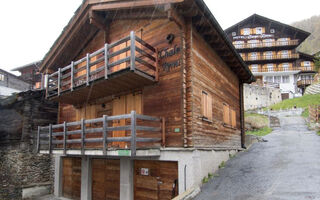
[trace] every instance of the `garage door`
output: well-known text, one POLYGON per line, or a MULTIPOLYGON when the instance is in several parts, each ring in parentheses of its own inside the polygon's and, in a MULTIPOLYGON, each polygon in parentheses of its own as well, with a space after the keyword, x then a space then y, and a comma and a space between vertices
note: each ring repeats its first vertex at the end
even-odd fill
POLYGON ((81 189, 81 158, 73 158, 67 157, 69 158, 63 158, 63 178, 62 176, 63 182, 63 187, 62 185, 63 191, 63 196, 72 199, 80 199, 81 189))
POLYGON ((95 200, 118 200, 120 197, 120 160, 95 159, 92 159, 92 199, 95 200))
POLYGON ((134 166, 135 164, 134 177, 134 192, 135 200, 168 200, 173 198, 178 195, 178 166, 177 162, 153 161, 135 161, 134 166))

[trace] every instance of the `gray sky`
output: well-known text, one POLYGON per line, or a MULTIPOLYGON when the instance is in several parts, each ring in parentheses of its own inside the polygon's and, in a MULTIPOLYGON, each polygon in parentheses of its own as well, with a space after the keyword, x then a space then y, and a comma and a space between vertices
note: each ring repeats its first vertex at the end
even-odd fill
MULTIPOLYGON (((0 24, 1 28, 0 37, 0 68, 7 70, 39 60, 43 58, 59 35, 64 27, 72 16, 74 12, 83 0, 16 0, 14 1, 0 1, 0 24)), ((290 24, 293 22, 308 18, 314 15, 320 15, 320 0, 306 0, 298 2, 286 0, 270 0, 266 1, 248 0, 235 1, 227 0, 204 0, 222 27, 224 29, 255 13, 285 23, 290 24)))

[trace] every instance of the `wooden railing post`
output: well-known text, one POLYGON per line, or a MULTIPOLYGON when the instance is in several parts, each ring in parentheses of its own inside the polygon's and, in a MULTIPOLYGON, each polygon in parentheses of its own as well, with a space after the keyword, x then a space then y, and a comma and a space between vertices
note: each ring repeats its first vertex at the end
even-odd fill
POLYGON ((131 156, 136 156, 136 111, 131 111, 131 156))
POLYGON ((40 151, 40 126, 38 126, 37 139, 37 153, 41 152, 40 151))
POLYGON ((57 85, 58 89, 58 96, 60 96, 61 88, 61 68, 59 68, 58 71, 58 87, 57 85))
POLYGON ((45 76, 46 92, 46 98, 48 98, 49 82, 49 76, 47 73, 45 76))
POLYGON ((67 138, 66 140, 67 134, 66 120, 65 122, 64 120, 63 129, 63 138, 64 136, 63 141, 63 154, 66 155, 66 144, 67 138))
POLYGON ((71 80, 70 80, 71 82, 70 85, 71 83, 70 88, 71 86, 71 91, 73 91, 74 85, 74 63, 72 60, 71 65, 71 80))
POLYGON ((159 81, 159 61, 158 54, 158 50, 157 48, 155 53, 156 55, 156 61, 155 68, 156 66, 155 76, 155 80, 158 81, 159 81))
POLYGON ((108 44, 106 43, 104 47, 104 53, 105 67, 104 65, 105 69, 105 79, 108 79, 108 44))
POLYGON ((90 55, 88 52, 86 55, 86 85, 89 86, 89 83, 90 79, 89 81, 90 67, 90 55))
POLYGON ((53 153, 52 152, 52 124, 50 124, 49 127, 49 154, 53 153))
POLYGON ((161 135, 161 146, 164 147, 165 147, 166 143, 165 127, 165 119, 163 116, 161 119, 161 132, 162 130, 161 135))
POLYGON ((85 141, 85 121, 82 117, 81 122, 81 155, 84 155, 85 141))
POLYGON ((135 50, 136 52, 135 42, 136 38, 135 40, 135 33, 136 32, 132 31, 130 33, 130 39, 131 43, 130 48, 130 68, 133 72, 135 69, 135 50))
POLYGON ((107 153, 107 147, 108 149, 107 142, 107 122, 108 124, 107 119, 107 115, 103 115, 103 155, 106 155, 107 153))

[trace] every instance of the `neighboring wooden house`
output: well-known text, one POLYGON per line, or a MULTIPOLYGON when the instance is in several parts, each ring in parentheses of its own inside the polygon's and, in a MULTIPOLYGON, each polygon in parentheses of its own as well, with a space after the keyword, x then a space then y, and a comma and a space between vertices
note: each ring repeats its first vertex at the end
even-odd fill
POLYGON ((235 47, 242 57, 246 64, 248 64, 250 69, 255 76, 258 82, 263 82, 265 86, 276 86, 280 88, 282 95, 282 99, 292 98, 302 95, 308 85, 312 84, 315 71, 313 59, 315 57, 297 51, 297 47, 311 34, 305 31, 279 22, 256 14, 254 14, 225 30, 229 38, 233 43, 235 47))
POLYGON ((4 70, 0 69, 0 98, 4 97, 9 96, 14 93, 18 93, 24 91, 26 91, 30 89, 30 84, 26 82, 19 77, 11 73, 4 70))
POLYGON ((38 128, 38 149, 40 153, 51 153, 56 155, 55 180, 55 195, 78 199, 170 199, 192 187, 201 184, 202 178, 217 169, 219 164, 244 146, 243 84, 252 82, 254 78, 213 16, 202 0, 121 1, 107 0, 86 0, 79 8, 71 20, 42 61, 41 72, 48 74, 47 88, 47 98, 59 102, 59 116, 57 124, 38 128))
POLYGON ((43 89, 44 79, 39 71, 39 67, 41 63, 41 61, 37 61, 18 67, 11 70, 12 71, 18 71, 21 73, 20 78, 31 85, 33 90, 43 89))

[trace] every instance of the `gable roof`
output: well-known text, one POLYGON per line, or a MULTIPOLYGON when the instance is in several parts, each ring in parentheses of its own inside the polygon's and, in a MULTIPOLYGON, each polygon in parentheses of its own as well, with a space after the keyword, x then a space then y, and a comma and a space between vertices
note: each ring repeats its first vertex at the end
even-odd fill
POLYGON ((36 68, 36 70, 38 70, 41 63, 41 59, 40 61, 37 61, 30 63, 27 64, 19 67, 17 67, 11 70, 12 71, 20 71, 24 69, 31 68, 36 68))
POLYGON ((108 17, 112 20, 120 10, 142 9, 149 7, 163 8, 166 5, 172 5, 178 13, 186 18, 191 18, 192 24, 200 34, 227 64, 238 76, 241 81, 246 83, 250 83, 254 81, 254 77, 249 69, 235 49, 231 42, 228 38, 206 5, 203 0, 133 0, 129 1, 113 0, 84 0, 58 38, 43 59, 40 69, 42 72, 46 71, 55 70, 59 67, 63 67, 70 63, 65 63, 64 58, 68 58, 70 62, 76 57, 87 42, 98 32, 99 28, 90 24, 93 11, 94 12, 103 12, 106 19, 108 17), (80 44, 79 38, 85 38, 80 44), (78 49, 78 52, 69 50, 71 49, 78 49))
POLYGON ((295 36, 301 40, 300 42, 303 42, 310 34, 310 33, 292 26, 274 20, 257 14, 253 14, 247 18, 237 23, 226 29, 225 30, 226 33, 228 34, 232 32, 239 27, 251 24, 256 21, 264 22, 266 23, 270 23, 270 25, 272 25, 284 28, 284 29, 289 30, 296 33, 297 35, 295 36))

